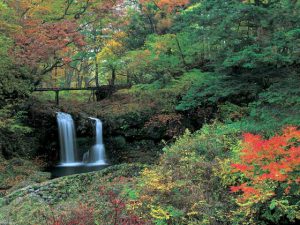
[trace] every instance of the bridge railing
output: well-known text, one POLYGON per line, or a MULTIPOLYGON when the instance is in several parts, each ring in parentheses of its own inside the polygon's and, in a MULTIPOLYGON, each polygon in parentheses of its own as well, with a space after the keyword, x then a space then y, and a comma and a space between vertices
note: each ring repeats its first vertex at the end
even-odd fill
POLYGON ((62 91, 80 91, 78 90, 85 91, 95 91, 100 93, 101 92, 113 93, 114 92, 121 89, 129 88, 132 86, 129 84, 123 84, 121 85, 102 85, 98 87, 87 87, 81 88, 71 87, 67 88, 63 87, 56 88, 58 87, 45 88, 41 88, 37 87, 32 90, 35 92, 46 92, 51 91, 55 92, 55 101, 58 106, 59 104, 59 92, 62 91))

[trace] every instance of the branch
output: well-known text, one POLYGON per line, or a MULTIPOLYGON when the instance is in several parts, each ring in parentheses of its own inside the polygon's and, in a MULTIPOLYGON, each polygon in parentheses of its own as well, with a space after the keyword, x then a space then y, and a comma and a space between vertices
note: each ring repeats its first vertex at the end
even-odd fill
POLYGON ((59 67, 63 67, 65 64, 62 63, 61 65, 58 64, 62 62, 61 59, 57 59, 55 63, 54 62, 51 66, 47 67, 49 66, 44 67, 44 68, 39 75, 44 75, 49 72, 53 70, 54 68, 59 67))
POLYGON ((83 15, 91 4, 90 3, 89 1, 91 0, 87 0, 85 6, 81 7, 81 11, 75 14, 74 18, 77 19, 79 19, 81 15, 83 15))

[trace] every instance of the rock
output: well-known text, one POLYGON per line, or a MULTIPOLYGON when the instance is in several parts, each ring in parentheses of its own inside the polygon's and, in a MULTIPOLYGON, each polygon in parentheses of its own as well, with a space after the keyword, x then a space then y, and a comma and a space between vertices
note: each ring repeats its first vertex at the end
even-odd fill
POLYGON ((14 166, 23 166, 24 165, 24 161, 23 160, 18 158, 15 158, 11 160, 10 159, 10 163, 14 166))
POLYGON ((30 177, 31 180, 35 182, 39 183, 49 180, 51 177, 51 173, 47 172, 44 172, 38 171, 36 172, 31 176, 30 177))
POLYGON ((19 197, 15 199, 15 204, 18 205, 22 202, 23 198, 24 197, 19 197))

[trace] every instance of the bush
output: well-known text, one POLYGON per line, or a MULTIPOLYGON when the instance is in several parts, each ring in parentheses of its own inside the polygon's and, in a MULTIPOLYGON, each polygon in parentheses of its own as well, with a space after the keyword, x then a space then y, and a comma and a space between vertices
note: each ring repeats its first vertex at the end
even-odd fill
POLYGON ((236 224, 244 223, 249 224, 256 224, 260 221, 266 221, 266 223, 283 224, 291 223, 300 219, 300 191, 299 193, 300 174, 299 170, 300 166, 300 131, 295 127, 288 127, 283 130, 281 135, 276 135, 269 139, 265 140, 259 135, 255 135, 248 133, 244 134, 244 138, 241 144, 241 150, 237 162, 231 164, 232 168, 228 176, 234 175, 235 179, 234 184, 231 188, 231 192, 236 193, 235 197, 239 208, 236 210, 234 219, 236 224), (243 220, 238 223, 239 219, 243 220))
POLYGON ((206 224, 227 223, 230 210, 232 206, 225 187, 220 184, 218 160, 217 157, 224 157, 229 154, 230 145, 235 145, 235 139, 229 139, 233 132, 227 132, 214 133, 214 128, 221 125, 215 124, 210 126, 206 126, 199 132, 192 134, 188 131, 171 146, 164 148, 164 153, 161 157, 158 165, 144 170, 141 175, 135 188, 138 194, 138 200, 140 203, 137 208, 139 215, 156 224, 206 224))
POLYGON ((94 216, 94 208, 86 205, 80 204, 79 207, 77 207, 69 211, 64 213, 56 218, 54 217, 50 219, 51 224, 54 225, 95 225, 94 216))
POLYGON ((32 129, 24 124, 23 121, 26 117, 26 112, 19 110, 19 107, 15 105, 8 105, 0 109, 0 137, 1 135, 0 144, 0 154, 7 158, 23 156, 27 157, 31 157, 34 155, 36 148, 34 146, 36 139, 32 137, 32 129))

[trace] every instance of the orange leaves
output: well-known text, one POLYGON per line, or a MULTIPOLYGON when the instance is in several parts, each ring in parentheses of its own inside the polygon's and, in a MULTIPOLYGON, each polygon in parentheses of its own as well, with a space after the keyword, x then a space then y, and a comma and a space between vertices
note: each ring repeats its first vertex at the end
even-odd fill
POLYGON ((242 172, 246 171, 250 169, 252 169, 252 167, 247 165, 239 164, 232 164, 230 165, 238 171, 242 172))
POLYGON ((183 7, 189 3, 189 0, 160 0, 156 2, 158 3, 157 4, 159 8, 164 8, 168 10, 166 11, 170 11, 169 12, 174 10, 175 8, 179 7, 183 7))
MULTIPOLYGON (((241 150, 240 163, 232 164, 231 167, 233 168, 232 172, 241 172, 248 181, 238 186, 231 186, 231 192, 242 192, 242 198, 238 199, 241 201, 248 201, 251 195, 259 199, 259 193, 271 193, 275 192, 277 184, 284 183, 289 185, 293 183, 295 184, 299 182, 300 156, 300 131, 295 127, 288 127, 283 130, 282 135, 277 135, 267 140, 263 139, 260 135, 255 135, 248 133, 244 134, 244 139, 242 145, 243 149, 241 150)), ((284 193, 289 193, 290 188, 286 188, 284 193)))
POLYGON ((157 6, 159 9, 164 10, 168 12, 171 12, 177 9, 177 8, 181 8, 185 6, 189 3, 189 0, 142 0, 140 1, 143 5, 151 3, 157 6))
MULTIPOLYGON (((290 130, 293 128, 288 128, 283 131, 283 135, 279 136, 275 136, 268 140, 263 140, 261 136, 257 135, 248 134, 244 134, 244 139, 241 159, 246 163, 251 163, 255 162, 260 164, 262 166, 265 162, 265 160, 273 160, 276 156, 286 157, 291 154, 295 155, 295 150, 291 145, 291 144, 295 143, 290 139, 295 138, 300 139, 299 134, 300 132, 296 130, 290 130), (291 146, 287 151, 285 147, 291 146)), ((287 159, 289 158, 284 158, 287 159)))
POLYGON ((161 34, 165 34, 167 30, 171 27, 174 18, 174 14, 178 13, 180 10, 184 9, 184 7, 188 5, 190 1, 188 0, 140 0, 141 5, 142 7, 142 11, 150 17, 154 15, 154 17, 152 21, 152 23, 156 23, 151 25, 155 27, 155 32, 161 34))
POLYGON ((248 187, 245 183, 243 184, 242 184, 238 186, 233 186, 230 188, 232 193, 233 192, 243 191, 247 196, 256 195, 260 194, 260 192, 254 188, 249 186, 248 187))

